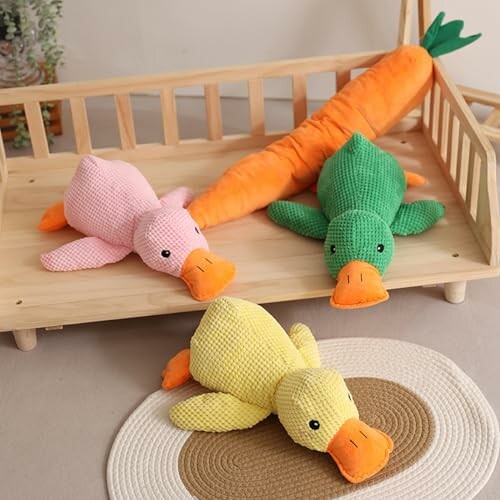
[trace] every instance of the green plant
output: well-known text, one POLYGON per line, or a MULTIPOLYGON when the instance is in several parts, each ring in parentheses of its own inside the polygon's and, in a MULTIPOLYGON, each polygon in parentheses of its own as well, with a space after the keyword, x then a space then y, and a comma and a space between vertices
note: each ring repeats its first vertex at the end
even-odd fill
MULTIPOLYGON (((34 74, 39 74, 39 63, 43 62, 44 69, 41 75, 41 83, 54 83, 56 78, 56 69, 60 65, 63 54, 63 47, 58 43, 57 34, 57 24, 62 15, 62 0, 4 0, 0 6, 0 40, 7 42, 4 50, 0 50, 2 54, 13 69, 15 85, 24 85, 26 71, 22 72, 26 63, 34 74)), ((16 129, 16 136, 14 140, 14 147, 23 147, 29 144, 29 134, 21 111, 15 110, 9 114, 16 129)), ((50 104, 44 103, 41 108, 46 129, 50 123, 50 104)), ((49 141, 51 141, 51 134, 47 133, 49 141)))

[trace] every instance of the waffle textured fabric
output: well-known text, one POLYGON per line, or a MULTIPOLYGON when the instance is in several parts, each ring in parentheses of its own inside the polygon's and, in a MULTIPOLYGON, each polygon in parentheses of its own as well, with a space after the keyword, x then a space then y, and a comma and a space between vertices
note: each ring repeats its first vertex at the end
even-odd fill
POLYGON ((70 226, 83 234, 100 238, 112 244, 133 248, 133 239, 134 229, 140 217, 146 212, 161 208, 159 200, 149 183, 139 171, 131 164, 121 161, 108 161, 90 155, 82 158, 78 166, 75 174, 64 195, 65 216, 70 226))
POLYGON ((67 271, 100 267, 120 260, 133 251, 138 253, 146 264, 155 269, 179 277, 184 262, 191 251, 198 248, 208 249, 208 244, 185 208, 192 197, 190 190, 181 187, 159 199, 148 182, 135 166, 122 161, 108 161, 90 155, 82 158, 74 176, 64 195, 64 213, 69 225, 89 237, 74 241, 42 256, 42 264, 48 269, 54 271, 67 271))
POLYGON ((393 234, 404 235, 420 233, 435 224, 444 214, 444 205, 434 200, 417 201, 409 204, 402 203, 407 185, 405 175, 396 159, 390 154, 382 150, 359 133, 354 133, 348 142, 334 155, 325 162, 318 181, 317 190, 320 209, 309 208, 295 202, 281 201, 272 203, 268 208, 268 215, 275 222, 302 235, 325 240, 325 261, 332 277, 336 277, 341 268, 350 262, 359 260, 371 264, 382 274, 392 260, 394 252, 393 234))
POLYGON ((209 306, 191 340, 190 369, 192 377, 202 385, 214 392, 197 396, 176 404, 170 411, 170 417, 173 423, 182 429, 216 432, 250 428, 272 413, 277 414, 281 423, 294 441, 310 449, 325 452, 332 438, 347 420, 358 418, 358 410, 341 375, 332 368, 321 368, 316 341, 308 327, 301 324, 295 324, 288 335, 270 314, 258 305, 239 299, 224 297, 217 299, 209 306))
POLYGON ((55 250, 42 255, 41 259, 44 266, 47 270, 54 271, 73 271, 85 269, 93 269, 98 268, 110 263, 118 262, 127 256, 131 251, 129 248, 110 244, 99 238, 95 237, 86 237, 62 246, 55 250))

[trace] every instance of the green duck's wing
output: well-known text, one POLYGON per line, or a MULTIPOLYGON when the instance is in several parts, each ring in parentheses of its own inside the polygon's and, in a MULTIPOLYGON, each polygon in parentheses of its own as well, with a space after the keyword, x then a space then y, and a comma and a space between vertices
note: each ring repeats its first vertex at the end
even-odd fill
POLYGON ((315 339, 310 329, 305 324, 297 323, 293 324, 289 332, 289 336, 295 346, 302 356, 307 366, 313 368, 320 367, 320 357, 318 347, 315 339))
POLYGON ((173 406, 170 411, 170 420, 178 427, 185 430, 191 430, 211 432, 223 432, 240 429, 246 429, 252 427, 270 415, 271 411, 252 404, 246 403, 231 395, 223 393, 207 393, 190 398, 173 406))
POLYGON ((393 234, 402 236, 418 234, 432 227, 445 213, 445 208, 443 204, 433 200, 421 200, 411 203, 402 203, 391 225, 391 229, 393 234))
POLYGON ((324 240, 326 237, 329 221, 320 209, 289 201, 277 201, 272 203, 268 206, 267 213, 271 220, 279 225, 291 230, 303 236, 324 240))

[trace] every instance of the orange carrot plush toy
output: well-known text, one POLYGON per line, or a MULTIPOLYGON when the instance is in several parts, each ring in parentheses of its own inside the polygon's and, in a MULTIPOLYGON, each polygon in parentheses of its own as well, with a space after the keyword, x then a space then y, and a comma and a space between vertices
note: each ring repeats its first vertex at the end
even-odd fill
POLYGON ((188 209, 201 228, 208 227, 246 215, 278 199, 289 197, 302 191, 317 181, 323 162, 335 152, 357 131, 370 140, 383 135, 413 109, 421 103, 432 85, 433 77, 432 58, 458 49, 475 41, 481 34, 477 34, 464 38, 459 37, 463 27, 463 21, 455 20, 443 25, 444 13, 440 13, 426 32, 420 46, 409 45, 401 46, 385 56, 372 67, 346 85, 321 108, 288 135, 268 146, 262 151, 244 158, 232 166, 204 193, 192 202, 188 209))

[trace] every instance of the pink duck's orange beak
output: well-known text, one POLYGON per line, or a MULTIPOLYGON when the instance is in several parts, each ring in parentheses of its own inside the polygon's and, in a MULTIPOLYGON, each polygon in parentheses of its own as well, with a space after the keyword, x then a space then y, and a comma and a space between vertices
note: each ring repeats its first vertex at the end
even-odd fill
POLYGON ((180 276, 187 285, 193 297, 199 301, 209 300, 221 293, 224 289, 232 280, 236 271, 234 264, 221 258, 210 252, 204 249, 199 248, 192 251, 186 259, 183 265, 180 276))

